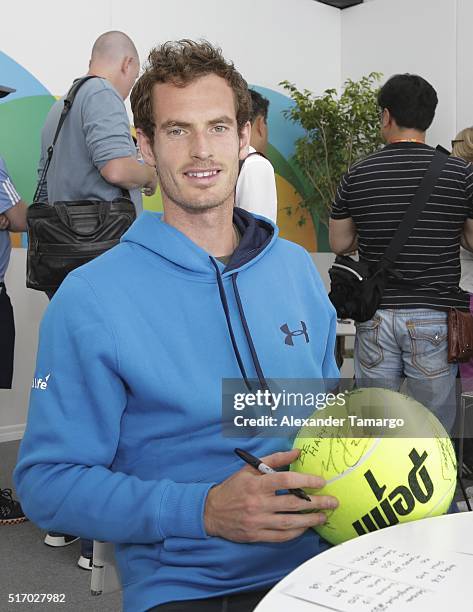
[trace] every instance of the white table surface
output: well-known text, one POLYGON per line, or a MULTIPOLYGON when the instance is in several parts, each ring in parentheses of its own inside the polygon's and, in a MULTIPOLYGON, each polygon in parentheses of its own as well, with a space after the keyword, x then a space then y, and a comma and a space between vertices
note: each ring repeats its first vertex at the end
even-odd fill
POLYGON ((356 333, 356 329, 354 321, 350 319, 345 319, 343 320, 337 320, 336 332, 337 336, 354 336, 356 333))
MULTIPOLYGON (((329 611, 327 607, 288 596, 280 592, 290 584, 299 580, 310 579, 317 575, 317 569, 328 562, 345 563, 357 550, 360 542, 386 546, 404 548, 442 558, 442 553, 455 552, 466 553, 470 561, 473 554, 473 513, 464 512, 419 520, 393 526, 354 539, 332 548, 307 561, 275 585, 254 610, 257 612, 302 612, 329 611)), ((451 612, 461 611, 470 612, 473 608, 473 575, 465 576, 463 592, 455 592, 451 594, 451 608, 447 611, 443 607, 438 609, 431 608, 431 612, 451 612)))

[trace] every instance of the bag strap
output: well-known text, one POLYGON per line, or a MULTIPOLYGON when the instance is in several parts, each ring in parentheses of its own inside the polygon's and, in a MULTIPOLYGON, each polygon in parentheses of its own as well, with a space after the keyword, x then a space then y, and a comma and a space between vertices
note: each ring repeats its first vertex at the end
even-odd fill
POLYGON ((94 75, 88 75, 75 81, 69 90, 64 100, 64 104, 52 143, 47 150, 47 159, 40 178, 33 198, 33 202, 36 202, 39 195, 44 185, 53 154, 55 145, 64 122, 72 106, 74 100, 79 90, 85 82, 93 78, 99 78, 94 75))
POLYGON ((425 207, 432 192, 436 182, 442 171, 449 157, 444 148, 439 145, 436 150, 432 160, 415 194, 411 204, 409 206, 396 232, 381 259, 378 266, 386 269, 393 266, 398 256, 408 239, 421 213, 425 207))

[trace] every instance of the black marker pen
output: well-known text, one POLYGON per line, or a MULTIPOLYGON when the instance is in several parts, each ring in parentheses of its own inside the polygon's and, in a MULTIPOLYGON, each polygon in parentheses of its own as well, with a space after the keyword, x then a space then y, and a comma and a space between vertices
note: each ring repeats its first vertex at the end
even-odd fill
MULTIPOLYGON (((235 447, 234 451, 241 459, 262 473, 265 474, 275 473, 276 471, 269 466, 264 463, 260 459, 241 449, 235 447)), ((299 498, 310 502, 311 498, 300 488, 295 488, 293 489, 289 489, 289 492, 299 498)))

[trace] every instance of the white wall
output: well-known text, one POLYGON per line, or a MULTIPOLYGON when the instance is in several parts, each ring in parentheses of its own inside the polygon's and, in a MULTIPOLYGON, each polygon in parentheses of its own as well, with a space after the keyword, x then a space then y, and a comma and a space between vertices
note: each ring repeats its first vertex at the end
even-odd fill
MULTIPOLYGON (((285 78, 299 86, 320 93, 327 87, 338 87, 340 81, 341 59, 340 36, 341 19, 339 11, 311 0, 240 0, 236 2, 216 0, 161 0, 154 2, 135 0, 132 7, 124 0, 89 0, 65 5, 61 0, 50 0, 42 3, 28 3, 28 19, 25 19, 25 2, 10 2, 1 8, 3 23, 21 24, 21 37, 17 27, 3 28, 0 49, 36 76, 51 93, 58 95, 67 90, 73 78, 85 73, 93 42, 100 33, 112 29, 125 30, 135 41, 142 61, 151 47, 163 41, 182 38, 205 38, 222 46, 225 56, 231 59, 249 82, 283 92, 278 83, 285 78)), ((6 281, 14 306, 17 334, 13 390, 0 390, 0 441, 20 438, 25 423, 30 385, 33 375, 39 322, 47 301, 43 294, 25 289, 25 250, 14 248, 6 281)))
POLYGON ((469 12, 470 22, 463 25, 465 38, 457 41, 457 0, 376 0, 342 11, 341 47, 342 51, 342 79, 350 78, 356 79, 373 71, 382 72, 386 81, 392 74, 409 72, 419 74, 429 81, 437 91, 439 99, 436 116, 427 136, 428 143, 434 145, 439 143, 447 147, 456 132, 457 89, 457 44, 463 48, 466 62, 471 59, 469 31, 473 14, 470 0, 459 0, 469 12))
POLYGON ((472 0, 457 0, 457 30, 456 53, 457 58, 456 75, 457 84, 456 91, 457 95, 456 114, 456 133, 466 127, 473 125, 473 76, 472 45, 473 4, 472 0))
POLYGON ((79 3, 68 4, 65 11, 63 0, 48 0, 42 3, 28 3, 28 19, 25 20, 25 2, 9 2, 2 9, 3 23, 21 24, 21 38, 16 27, 2 28, 0 50, 9 55, 34 75, 55 95, 63 94, 71 84, 71 78, 85 73, 93 42, 100 33, 112 29, 124 30, 133 38, 143 62, 152 47, 167 40, 186 38, 206 38, 211 42, 222 46, 225 56, 232 59, 248 82, 282 91, 277 84, 284 79, 294 80, 298 86, 320 92, 327 87, 337 87, 340 80, 341 53, 340 44, 340 13, 337 9, 309 0, 243 0, 223 2, 219 0, 160 0, 154 3, 147 0, 134 0, 132 11, 127 0, 83 0, 79 3))

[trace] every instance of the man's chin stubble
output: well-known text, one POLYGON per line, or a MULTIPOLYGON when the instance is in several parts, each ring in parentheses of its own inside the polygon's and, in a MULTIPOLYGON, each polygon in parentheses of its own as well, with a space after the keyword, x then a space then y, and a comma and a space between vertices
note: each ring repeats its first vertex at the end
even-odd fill
POLYGON ((228 201, 230 197, 232 192, 230 193, 224 198, 217 201, 203 202, 187 202, 176 198, 165 190, 161 183, 161 188, 166 195, 169 200, 176 206, 187 213, 197 215, 204 213, 210 210, 218 208, 224 205, 228 201))
POLYGON ((174 204, 180 208, 188 213, 198 215, 213 209, 221 207, 224 203, 224 201, 204 203, 199 203, 195 204, 186 202, 182 202, 173 200, 174 204))

